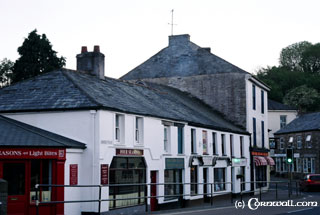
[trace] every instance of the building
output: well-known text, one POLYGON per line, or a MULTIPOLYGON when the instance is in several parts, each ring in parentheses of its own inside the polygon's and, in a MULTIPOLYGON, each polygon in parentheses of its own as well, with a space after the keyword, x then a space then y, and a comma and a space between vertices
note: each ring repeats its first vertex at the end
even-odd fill
MULTIPOLYGON (((175 88, 188 93, 202 101, 217 111, 223 114, 224 118, 229 120, 243 128, 251 134, 251 162, 252 167, 251 178, 252 181, 269 181, 269 174, 270 166, 274 163, 272 159, 269 155, 268 132, 268 119, 267 102, 269 87, 264 84, 251 74, 243 70, 219 57, 211 53, 211 48, 203 48, 190 41, 190 35, 175 35, 169 37, 169 45, 122 77, 120 79, 131 81, 142 80, 148 82, 157 83, 175 88)), ((267 182, 262 185, 267 188, 267 182)))
MULTIPOLYGON (((177 195, 183 194, 184 201, 198 201, 212 194, 237 193, 250 190, 250 183, 241 186, 241 182, 249 182, 251 177, 250 160, 250 136, 246 130, 233 124, 200 100, 174 88, 153 83, 140 82, 134 83, 104 77, 104 55, 100 52, 99 47, 95 47, 93 52, 88 52, 84 46, 81 54, 77 55, 77 71, 63 69, 44 74, 18 83, 0 90, 0 113, 3 120, 32 129, 28 131, 40 131, 39 136, 45 133, 50 137, 63 138, 67 143, 60 147, 66 154, 61 163, 59 181, 53 180, 55 168, 49 170, 46 177, 48 184, 77 185, 111 185, 102 189, 102 198, 140 198, 128 200, 117 200, 101 203, 101 211, 112 214, 118 214, 126 211, 131 214, 144 209, 145 195, 162 196, 155 199, 148 199, 148 204, 153 210, 170 204, 176 205, 178 201, 177 195), (115 186, 119 184, 146 183, 162 183, 161 185, 144 188, 140 186, 115 186), (182 187, 172 184, 163 185, 163 183, 185 183, 182 187), (202 184, 206 183, 220 182, 212 186, 202 184)), ((99 198, 99 189, 67 187, 61 190, 60 195, 56 197, 51 193, 42 193, 40 198, 70 201, 75 200, 91 200, 99 198)), ((49 208, 47 214, 90 214, 98 212, 99 203, 84 203, 60 204, 58 211, 49 208)), ((18 204, 14 207, 16 213, 34 214, 32 183, 19 188, 24 207, 18 204)), ((14 163, 20 158, 16 157, 10 158, 1 156, 7 150, 18 148, 23 151, 29 145, 20 141, 19 146, 11 146, 11 136, 15 136, 16 132, 11 132, 5 142, 1 142, 0 163, 14 163)), ((8 182, 12 188, 23 180, 32 180, 29 173, 20 171, 21 178, 8 182)), ((54 147, 40 140, 35 147, 47 146, 54 147)), ((40 162, 45 163, 45 157, 39 157, 40 162)), ((9 195, 9 199, 17 198, 9 195)), ((42 210, 46 210, 46 206, 42 206, 42 210)))
POLYGON ((293 164, 291 168, 294 177, 298 178, 302 178, 305 174, 312 173, 320 173, 319 159, 320 157, 319 153, 320 133, 320 113, 319 112, 315 113, 311 113, 302 115, 295 119, 290 123, 275 133, 275 137, 279 139, 279 144, 276 145, 275 153, 276 163, 276 173, 284 175, 287 175, 288 171, 290 171, 289 166, 286 161, 286 149, 291 148, 294 150, 294 159, 293 164))
POLYGON ((279 140, 275 140, 274 133, 279 130, 286 126, 289 123, 297 117, 297 110, 294 108, 275 101, 270 99, 268 99, 268 124, 269 138, 270 156, 276 161, 275 157, 279 155, 275 154, 276 145, 279 140))

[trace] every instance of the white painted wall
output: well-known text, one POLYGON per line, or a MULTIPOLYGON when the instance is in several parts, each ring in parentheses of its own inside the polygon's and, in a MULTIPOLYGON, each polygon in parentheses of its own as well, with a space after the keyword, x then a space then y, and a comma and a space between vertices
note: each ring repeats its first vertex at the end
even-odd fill
POLYGON ((268 110, 268 115, 269 127, 268 125, 269 130, 272 130, 269 133, 269 138, 273 138, 276 131, 280 130, 280 116, 282 115, 286 115, 287 117, 287 124, 288 124, 297 117, 297 111, 291 110, 268 110))

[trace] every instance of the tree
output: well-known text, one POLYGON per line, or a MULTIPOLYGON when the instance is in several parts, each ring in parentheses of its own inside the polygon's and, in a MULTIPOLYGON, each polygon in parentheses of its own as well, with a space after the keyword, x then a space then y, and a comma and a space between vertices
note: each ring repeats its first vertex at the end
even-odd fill
POLYGON ((320 74, 320 43, 316 43, 318 44, 313 45, 305 50, 302 54, 302 59, 300 63, 300 65, 303 69, 303 71, 307 72, 320 74))
POLYGON ((315 110, 315 104, 319 102, 319 93, 315 89, 307 87, 306 85, 302 85, 300 86, 295 88, 291 90, 285 95, 284 99, 284 103, 291 106, 298 108, 298 112, 301 113, 311 110, 315 110))
POLYGON ((280 57, 279 62, 282 67, 286 67, 290 69, 289 70, 293 71, 294 70, 299 71, 303 71, 303 69, 301 66, 301 62, 303 58, 303 54, 306 50, 312 46, 313 45, 309 42, 307 41, 304 41, 296 43, 290 45, 285 48, 283 48, 280 54, 280 57))
POLYGON ((16 61, 13 68, 13 82, 16 82, 33 77, 42 73, 49 72, 53 70, 62 68, 65 64, 65 57, 57 57, 57 52, 53 50, 50 42, 47 38, 45 34, 39 35, 37 34, 37 30, 33 30, 35 31, 30 32, 28 36, 24 41, 22 45, 18 48, 18 52, 20 56, 16 61))
POLYGON ((11 84, 12 78, 12 71, 14 63, 11 61, 5 58, 1 61, 0 62, 0 88, 11 84))

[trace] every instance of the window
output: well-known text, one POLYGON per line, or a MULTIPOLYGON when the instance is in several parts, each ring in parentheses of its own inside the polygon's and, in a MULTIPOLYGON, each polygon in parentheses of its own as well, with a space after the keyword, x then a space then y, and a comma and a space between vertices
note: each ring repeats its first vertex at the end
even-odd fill
POLYGON ((191 195, 196 195, 198 192, 198 167, 196 166, 191 166, 190 171, 190 179, 191 187, 190 185, 191 190, 189 191, 191 191, 191 195))
POLYGON ((121 142, 123 138, 124 132, 124 126, 123 128, 124 122, 124 115, 116 114, 115 119, 115 139, 117 142, 121 142))
POLYGON ((280 115, 280 129, 286 126, 287 116, 285 115, 280 115))
POLYGON ((264 125, 264 121, 261 121, 261 132, 262 144, 262 148, 266 147, 265 146, 265 132, 264 125))
POLYGON ((311 135, 307 135, 306 140, 306 147, 308 148, 312 148, 311 139, 311 135))
POLYGON ((143 118, 141 117, 136 117, 135 130, 135 139, 136 143, 142 144, 143 142, 143 118))
MULTIPOLYGON (((109 172, 109 180, 110 184, 114 185, 119 184, 141 184, 146 183, 146 167, 145 163, 144 158, 140 157, 113 157, 110 167, 109 172)), ((129 197, 131 198, 135 198, 137 199, 123 200, 119 200, 109 201, 109 208, 113 208, 126 207, 130 206, 143 204, 145 200, 144 196, 146 195, 144 187, 140 186, 133 185, 131 186, 110 186, 109 191, 109 199, 119 199, 123 198, 124 199, 129 197)))
POLYGON ((164 126, 164 149, 165 153, 170 153, 170 127, 168 126, 164 126))
POLYGON ((252 85, 252 100, 253 110, 256 110, 256 90, 255 85, 252 85))
POLYGON ((225 135, 223 134, 221 134, 221 149, 222 155, 226 155, 225 151, 226 152, 225 146, 226 148, 225 143, 225 135))
POLYGON ((230 154, 233 158, 234 154, 233 143, 233 135, 230 135, 230 154))
POLYGON ((196 131, 195 129, 191 129, 191 152, 192 154, 196 154, 197 152, 196 147, 197 149, 196 135, 196 131))
POLYGON ((284 149, 284 138, 282 136, 280 139, 280 149, 284 149))
POLYGON ((306 173, 315 173, 315 158, 303 158, 303 172, 306 173))
POLYGON ((214 171, 214 191, 222 191, 226 190, 225 181, 226 183, 225 177, 226 179, 225 172, 225 168, 215 168, 214 171))
POLYGON ((288 140, 289 143, 293 143, 293 137, 291 135, 289 138, 289 142, 288 140))
POLYGON ((218 154, 217 151, 217 145, 216 136, 217 136, 215 132, 213 132, 212 135, 212 141, 213 155, 218 154))
POLYGON ((182 170, 180 169, 171 169, 167 170, 167 169, 164 171, 165 175, 164 180, 166 185, 164 186, 165 194, 165 200, 177 199, 179 194, 181 194, 182 190, 182 185, 179 183, 182 183, 182 170), (175 183, 177 184, 172 184, 175 183))
POLYGON ((265 91, 261 90, 261 113, 264 114, 264 92, 265 91))
POLYGON ((202 131, 203 146, 203 154, 206 155, 208 154, 208 150, 207 137, 207 131, 202 131))
POLYGON ((297 136, 297 148, 300 149, 302 148, 302 138, 299 134, 299 136, 297 136))
POLYGON ((315 173, 315 158, 311 158, 311 173, 315 173))
POLYGON ((257 146, 256 135, 256 118, 253 118, 253 146, 256 147, 257 146))
POLYGON ((297 163, 298 167, 297 172, 301 173, 302 171, 302 159, 300 158, 296 158, 298 165, 297 163))
POLYGON ((244 155, 244 137, 242 136, 240 136, 240 155, 243 159, 244 155))
POLYGON ((177 131, 178 129, 178 154, 183 154, 183 140, 184 142, 183 137, 183 127, 178 126, 177 131))
POLYGON ((267 172, 266 166, 256 166, 256 181, 261 181, 261 182, 256 184, 259 189, 259 187, 263 187, 267 186, 267 175, 266 170, 267 172))

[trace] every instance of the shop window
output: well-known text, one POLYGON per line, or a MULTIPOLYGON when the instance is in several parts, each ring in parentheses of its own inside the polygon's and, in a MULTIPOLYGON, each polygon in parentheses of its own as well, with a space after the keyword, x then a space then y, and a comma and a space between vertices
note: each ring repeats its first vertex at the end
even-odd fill
POLYGON ((196 134, 196 129, 191 129, 191 152, 192 154, 196 154, 197 153, 197 149, 196 134))
POLYGON ((144 158, 140 157, 114 157, 110 166, 109 174, 110 173, 109 180, 110 178, 109 199, 133 198, 129 200, 115 200, 109 202, 109 208, 111 209, 132 206, 137 205, 144 204, 145 190, 144 185, 120 186, 115 186, 118 184, 141 184, 146 183, 146 167, 145 163, 144 158), (138 199, 132 199, 136 197, 138 199))
POLYGON ((227 168, 215 168, 214 171, 214 191, 222 191, 226 190, 226 184, 225 186, 226 178, 226 173, 225 169, 227 168))
POLYGON ((165 175, 164 182, 165 180, 164 192, 165 190, 165 200, 177 199, 182 192, 182 170, 180 169, 169 169, 171 170, 166 170, 164 171, 165 175))
POLYGON ((141 117, 136 117, 135 120, 136 118, 135 123, 135 140, 137 144, 143 144, 143 118, 141 117))
POLYGON ((7 181, 8 183, 8 194, 9 196, 14 195, 25 195, 25 163, 4 163, 3 166, 3 179, 7 181))
POLYGON ((190 171, 190 180, 191 186, 190 184, 191 191, 190 189, 191 195, 196 195, 198 192, 198 167, 196 166, 191 166, 190 171))
MULTIPOLYGON (((35 185, 38 184, 52 184, 52 161, 48 160, 32 160, 31 163, 31 179, 30 184, 31 182, 30 189, 30 200, 31 202, 35 202, 36 198, 36 192, 35 185)), ((45 202, 50 201, 51 201, 51 187, 40 187, 40 194, 39 192, 40 198, 38 195, 38 199, 41 198, 41 201, 45 202)))
POLYGON ((221 149, 222 155, 226 155, 226 149, 225 138, 225 134, 221 134, 221 149))
POLYGON ((286 126, 287 122, 287 116, 285 115, 280 115, 280 129, 286 126))
POLYGON ((123 141, 124 137, 124 115, 116 114, 115 117, 115 138, 116 142, 120 142, 119 143, 123 141))
POLYGON ((217 155, 218 154, 217 145, 217 141, 216 137, 217 139, 217 135, 214 131, 212 134, 212 143, 213 155, 217 155))
POLYGON ((202 131, 202 138, 203 142, 202 140, 203 144, 203 154, 206 155, 208 154, 208 146, 207 135, 207 131, 202 131))
POLYGON ((170 153, 170 127, 168 126, 164 126, 164 152, 166 153, 170 153))

